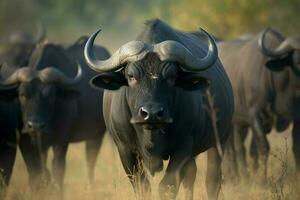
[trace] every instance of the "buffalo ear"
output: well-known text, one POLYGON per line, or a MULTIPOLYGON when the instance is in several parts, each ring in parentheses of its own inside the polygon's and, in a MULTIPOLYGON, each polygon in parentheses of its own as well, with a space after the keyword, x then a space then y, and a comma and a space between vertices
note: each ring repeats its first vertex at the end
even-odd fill
POLYGON ((124 76, 124 75, 119 72, 105 72, 107 73, 102 73, 94 77, 90 80, 90 85, 95 88, 98 89, 100 88, 110 90, 116 90, 123 86, 128 86, 127 81, 124 76))
POLYGON ((281 71, 287 66, 292 65, 291 58, 291 54, 288 55, 280 58, 273 58, 268 60, 265 65, 266 65, 267 68, 273 71, 277 72, 281 71))
POLYGON ((14 86, 16 85, 12 86, 0 86, 0 101, 6 102, 10 102, 14 100, 18 97, 18 86, 14 86))
POLYGON ((69 89, 59 88, 57 92, 57 96, 61 99, 67 100, 79 98, 80 94, 81 93, 74 89, 69 89))
POLYGON ((208 88, 210 84, 208 79, 204 77, 199 74, 188 73, 184 73, 184 75, 182 74, 178 77, 175 83, 175 86, 180 87, 185 90, 190 91, 205 89, 207 89, 208 88))

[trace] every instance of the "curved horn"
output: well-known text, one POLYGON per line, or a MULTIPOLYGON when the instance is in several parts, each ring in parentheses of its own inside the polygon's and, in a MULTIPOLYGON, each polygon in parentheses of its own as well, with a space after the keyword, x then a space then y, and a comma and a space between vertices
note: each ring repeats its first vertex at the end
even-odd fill
POLYGON ((300 38, 292 37, 288 37, 290 38, 285 39, 275 51, 279 53, 277 54, 284 54, 289 52, 293 50, 294 49, 300 49, 300 38))
POLYGON ((0 77, 0 85, 6 85, 4 86, 11 85, 17 84, 21 82, 26 81, 32 77, 32 74, 29 68, 28 67, 24 67, 17 70, 7 78, 4 78, 0 77))
POLYGON ((52 67, 48 67, 42 70, 38 73, 38 77, 39 77, 41 81, 46 82, 54 82, 59 83, 65 86, 71 86, 81 81, 82 77, 82 69, 80 65, 78 63, 77 75, 73 78, 67 77, 63 72, 56 68, 52 67))
POLYGON ((157 50, 161 60, 164 61, 176 61, 182 64, 182 68, 187 71, 193 72, 197 72, 205 70, 209 68, 215 63, 218 58, 218 52, 216 44, 212 36, 202 29, 200 29, 201 31, 202 32, 206 35, 208 43, 208 51, 205 57, 201 58, 189 51, 185 46, 178 42, 174 41, 165 41, 154 46, 154 52, 156 48, 157 50))
POLYGON ((88 65, 94 70, 100 72, 115 71, 122 67, 124 63, 137 61, 143 59, 149 52, 153 52, 157 53, 162 61, 176 61, 182 64, 183 69, 187 71, 196 72, 204 70, 212 66, 216 61, 218 57, 218 52, 217 47, 213 38, 205 31, 201 29, 207 37, 208 43, 208 51, 207 55, 203 58, 198 58, 198 56, 193 54, 183 45, 178 42, 169 40, 154 45, 150 45, 145 43, 141 41, 132 41, 127 43, 118 49, 109 59, 105 60, 98 60, 95 56, 93 51, 93 47, 94 41, 96 37, 101 30, 99 30, 92 35, 88 40, 85 46, 84 53, 85 59, 88 65))
POLYGON ((34 40, 35 43, 39 43, 45 40, 46 36, 46 28, 44 24, 44 22, 43 24, 40 20, 37 24, 37 28, 38 32, 37 30, 37 35, 34 40))
POLYGON ((269 57, 278 57, 283 56, 281 55, 288 53, 291 49, 288 40, 284 40, 284 38, 281 34, 274 30, 269 28, 266 28, 260 35, 258 40, 258 44, 263 54, 269 57), (283 40, 283 42, 274 50, 272 50, 266 47, 265 43, 266 35, 270 31, 277 37, 281 40, 283 40))
POLYGON ((109 59, 105 60, 98 60, 94 54, 93 49, 94 41, 96 37, 101 30, 102 29, 100 29, 91 36, 86 43, 84 50, 84 56, 87 63, 92 69, 98 72, 115 71, 122 67, 120 66, 126 62, 127 62, 139 60, 147 53, 142 51, 148 50, 146 49, 150 46, 140 41, 133 41, 128 43, 124 45, 115 52, 109 59))

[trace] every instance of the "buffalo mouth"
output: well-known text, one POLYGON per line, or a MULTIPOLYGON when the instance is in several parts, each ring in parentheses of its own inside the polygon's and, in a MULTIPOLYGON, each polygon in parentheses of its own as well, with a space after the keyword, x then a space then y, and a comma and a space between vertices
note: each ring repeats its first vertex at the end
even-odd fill
POLYGON ((151 121, 144 120, 142 119, 132 118, 130 121, 130 123, 140 125, 145 129, 150 130, 160 129, 168 125, 169 124, 173 123, 173 119, 171 118, 167 118, 163 120, 151 121))
POLYGON ((39 134, 44 135, 49 135, 51 131, 50 130, 50 129, 46 127, 41 129, 31 129, 27 126, 23 128, 21 132, 22 134, 31 136, 32 137, 37 137, 35 136, 39 134))

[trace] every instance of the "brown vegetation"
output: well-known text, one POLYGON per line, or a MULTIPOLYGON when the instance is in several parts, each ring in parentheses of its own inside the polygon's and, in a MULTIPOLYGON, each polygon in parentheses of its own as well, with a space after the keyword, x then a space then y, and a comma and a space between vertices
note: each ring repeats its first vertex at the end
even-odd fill
MULTIPOLYGON (((65 200, 89 200, 100 199, 105 200, 111 199, 116 200, 137 199, 121 165, 118 155, 113 144, 107 136, 100 154, 98 158, 98 163, 96 169, 96 182, 94 186, 87 185, 87 171, 84 153, 84 144, 72 144, 69 150, 67 160, 67 169, 65 183, 65 200)), ((292 156, 290 134, 291 128, 283 134, 279 134, 272 132, 268 137, 271 142, 271 155, 268 163, 269 165, 268 184, 264 186, 260 186, 255 183, 255 176, 252 175, 248 183, 234 185, 226 180, 222 186, 221 199, 231 200, 248 199, 276 199, 280 200, 287 199, 300 199, 300 192, 297 188, 297 182, 295 178, 295 171, 294 162, 292 156)), ((55 200, 55 188, 45 188, 39 193, 32 193, 28 185, 27 175, 23 161, 19 153, 14 170, 11 184, 8 191, 8 200, 55 200)), ((198 172, 195 187, 195 200, 207 199, 205 185, 206 158, 205 153, 197 158, 198 172)), ((162 173, 150 181, 153 187, 153 199, 158 199, 157 186, 162 177, 162 173)), ((180 190, 178 199, 183 199, 183 192, 180 190)))

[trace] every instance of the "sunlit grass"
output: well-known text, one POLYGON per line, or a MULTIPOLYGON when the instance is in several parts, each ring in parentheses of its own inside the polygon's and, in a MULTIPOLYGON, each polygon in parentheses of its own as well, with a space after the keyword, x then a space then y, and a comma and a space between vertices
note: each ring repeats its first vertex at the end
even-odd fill
MULTIPOLYGON (((87 170, 84 151, 84 143, 71 144, 68 154, 67 161, 67 168, 65 180, 65 200, 90 200, 99 199, 104 200, 117 199, 115 200, 137 199, 122 167, 116 150, 113 143, 106 137, 97 162, 95 183, 94 187, 88 186, 87 170)), ((269 170, 268 177, 269 183, 263 187, 259 186, 254 182, 250 180, 250 183, 234 185, 226 182, 222 185, 221 199, 235 200, 246 199, 299 199, 300 192, 296 189, 295 170, 291 147, 290 130, 283 134, 272 133, 268 137, 271 142, 271 154, 269 160, 269 170), (285 146, 285 138, 287 138, 287 143, 285 146), (282 181, 283 185, 278 182, 282 181)), ((55 190, 51 189, 44 189, 39 193, 32 193, 28 184, 28 178, 23 161, 19 153, 18 155, 11 183, 8 192, 8 200, 38 200, 42 199, 49 200, 56 200, 55 190)), ((198 171, 195 186, 194 198, 197 200, 207 199, 205 186, 206 160, 206 155, 204 154, 197 158, 198 171)), ((153 199, 158 199, 157 186, 163 174, 159 173, 155 178, 151 178, 152 190, 153 199)), ((184 195, 180 189, 178 199, 183 199, 184 195)), ((251 180, 256 177, 251 176, 251 180)))

